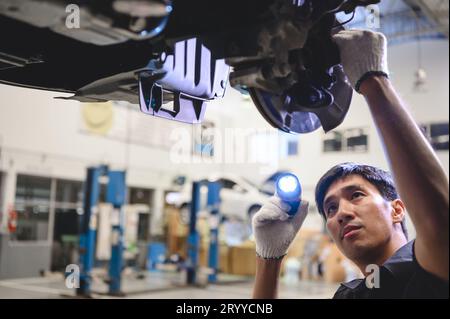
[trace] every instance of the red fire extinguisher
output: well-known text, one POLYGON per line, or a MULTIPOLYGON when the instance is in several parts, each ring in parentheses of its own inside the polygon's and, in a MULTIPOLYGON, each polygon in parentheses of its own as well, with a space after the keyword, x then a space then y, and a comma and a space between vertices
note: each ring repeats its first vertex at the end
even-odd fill
POLYGON ((9 233, 15 233, 17 229, 17 223, 18 215, 16 211, 11 207, 8 212, 8 220, 7 225, 9 233))

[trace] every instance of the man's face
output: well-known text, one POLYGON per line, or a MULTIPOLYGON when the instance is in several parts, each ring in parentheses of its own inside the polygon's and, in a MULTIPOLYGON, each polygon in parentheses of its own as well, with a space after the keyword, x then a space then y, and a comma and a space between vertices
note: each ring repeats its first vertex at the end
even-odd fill
POLYGON ((342 179, 335 181, 329 188, 324 199, 324 211, 327 217, 327 228, 340 250, 350 259, 354 261, 364 259, 372 253, 376 249, 380 249, 390 240, 394 229, 392 215, 392 209, 391 202, 385 200, 381 195, 377 188, 359 175, 350 175, 342 179))

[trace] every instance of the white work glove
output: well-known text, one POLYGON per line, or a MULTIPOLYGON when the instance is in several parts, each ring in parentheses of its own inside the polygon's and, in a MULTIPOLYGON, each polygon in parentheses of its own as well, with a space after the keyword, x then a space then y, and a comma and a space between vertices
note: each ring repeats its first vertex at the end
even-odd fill
POLYGON ((387 38, 381 33, 364 30, 343 30, 332 37, 338 46, 340 51, 341 61, 344 70, 353 88, 359 92, 360 86, 364 80, 373 75, 382 75, 388 77, 389 73, 387 59, 387 38))
POLYGON ((286 213, 292 208, 276 196, 270 198, 266 204, 255 214, 252 221, 253 231, 256 242, 256 251, 257 255, 265 259, 279 259, 287 254, 288 249, 304 221, 308 212, 308 202, 302 201, 297 213, 292 218, 286 213))

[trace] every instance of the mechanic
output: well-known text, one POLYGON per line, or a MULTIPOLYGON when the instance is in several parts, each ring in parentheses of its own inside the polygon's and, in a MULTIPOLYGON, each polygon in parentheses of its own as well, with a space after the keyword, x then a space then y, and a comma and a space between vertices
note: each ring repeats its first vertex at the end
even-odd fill
MULTIPOLYGON (((316 202, 319 212, 325 218, 327 229, 337 246, 344 255, 357 265, 366 278, 342 284, 333 298, 449 298, 449 186, 448 179, 432 148, 398 96, 388 77, 387 50, 387 41, 384 35, 370 31, 344 30, 333 37, 341 52, 342 65, 354 89, 365 97, 382 140, 393 177, 389 173, 371 166, 346 163, 334 167, 321 178, 316 187, 316 202), (409 242, 405 225, 406 210, 410 216, 417 233, 416 239, 409 242), (373 266, 379 270, 378 284, 368 284, 370 277, 375 274, 373 266)), ((306 217, 309 204, 303 200, 294 218, 288 217, 289 205, 274 196, 253 218, 253 228, 256 242, 257 268, 253 297, 259 299, 277 298, 278 281, 282 260, 306 217)))

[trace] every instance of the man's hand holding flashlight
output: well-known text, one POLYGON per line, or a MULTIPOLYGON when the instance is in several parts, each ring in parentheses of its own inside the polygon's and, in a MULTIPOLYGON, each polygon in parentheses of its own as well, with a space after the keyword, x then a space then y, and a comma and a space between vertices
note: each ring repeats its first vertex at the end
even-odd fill
POLYGON ((252 222, 253 230, 256 242, 256 252, 259 257, 266 259, 279 259, 286 255, 289 247, 296 236, 308 213, 308 202, 302 200, 295 215, 289 214, 292 207, 277 196, 273 196, 268 201, 255 215, 252 222))

